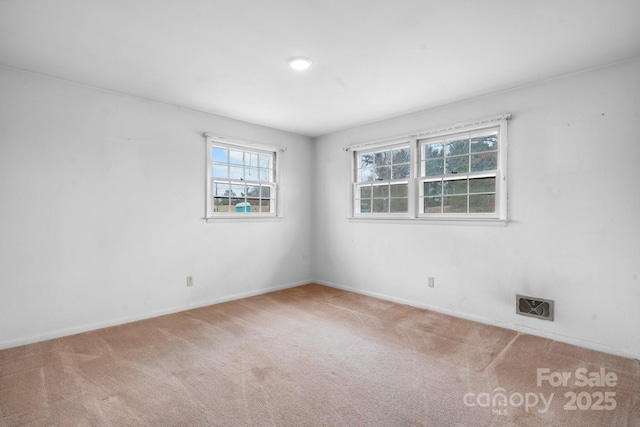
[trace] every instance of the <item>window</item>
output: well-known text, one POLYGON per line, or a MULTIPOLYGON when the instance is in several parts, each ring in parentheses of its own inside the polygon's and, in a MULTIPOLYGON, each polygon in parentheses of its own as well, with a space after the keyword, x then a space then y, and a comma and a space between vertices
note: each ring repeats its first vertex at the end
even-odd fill
POLYGON ((499 138, 499 128, 477 132, 448 135, 444 137, 419 140, 420 152, 420 214, 427 215, 434 214, 438 215, 451 214, 495 217, 496 211, 496 199, 498 180, 499 138))
POLYGON ((353 151, 353 216, 363 218, 450 219, 507 219, 506 192, 506 123, 510 116, 506 114, 482 121, 457 125, 448 129, 420 133, 401 138, 389 143, 375 143, 349 147, 348 151, 353 151))
POLYGON ((241 217, 246 218, 264 216, 275 216, 277 211, 277 157, 278 149, 265 146, 242 144, 229 141, 225 138, 215 137, 205 134, 206 140, 207 177, 206 190, 206 218, 225 217, 241 217))
POLYGON ((357 213, 388 214, 407 213, 409 202, 409 181, 411 174, 411 150, 409 145, 400 145, 379 150, 357 152, 357 181, 355 185, 355 204, 357 213))

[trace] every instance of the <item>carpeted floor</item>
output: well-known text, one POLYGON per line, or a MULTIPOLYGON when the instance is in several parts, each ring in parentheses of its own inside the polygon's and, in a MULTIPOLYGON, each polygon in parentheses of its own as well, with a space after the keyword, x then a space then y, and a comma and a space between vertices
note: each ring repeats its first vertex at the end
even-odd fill
POLYGON ((318 285, 308 285, 287 290, 40 343, 0 351, 0 426, 111 426, 138 425, 161 426, 529 426, 640 426, 640 364, 635 361, 318 285))

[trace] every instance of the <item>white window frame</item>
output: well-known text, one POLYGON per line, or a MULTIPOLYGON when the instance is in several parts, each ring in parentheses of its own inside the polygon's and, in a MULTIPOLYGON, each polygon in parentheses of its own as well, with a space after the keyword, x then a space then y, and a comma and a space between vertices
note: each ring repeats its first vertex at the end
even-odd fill
MULTIPOLYGON (((281 217, 280 189, 282 154, 287 149, 282 147, 239 140, 217 135, 208 132, 203 134, 205 141, 205 214, 204 218, 208 223, 222 219, 255 220, 275 218, 281 217), (265 181, 247 179, 246 171, 250 167, 242 166, 245 172, 242 178, 217 178, 213 176, 213 164, 221 165, 225 162, 220 163, 214 162, 212 158, 213 147, 219 147, 242 152, 266 155, 271 157, 270 180, 265 181), (232 185, 242 185, 269 187, 269 212, 243 212, 217 211, 214 205, 216 183, 228 183, 232 185)), ((259 196, 262 197, 262 189, 259 196)))
MULTIPOLYGON (((415 157, 415 141, 411 139, 404 139, 406 140, 395 141, 389 144, 375 145, 371 145, 358 150, 353 150, 352 161, 352 172, 354 179, 351 190, 352 198, 352 208, 353 216, 365 218, 372 216, 379 218, 409 218, 414 210, 414 197, 415 191, 414 187, 415 163, 413 160, 415 157), (410 174, 408 178, 393 179, 392 175, 388 180, 372 181, 361 181, 360 172, 359 157, 362 155, 379 153, 405 147, 409 147, 411 161, 409 162, 410 174), (387 212, 383 213, 367 212, 360 212, 359 196, 359 188, 370 183, 374 187, 378 182, 380 185, 407 184, 408 188, 407 199, 407 212, 399 212, 395 213, 387 212)), ((390 203, 391 197, 388 197, 390 203)))
POLYGON ((443 128, 421 132, 385 140, 353 144, 344 148, 350 155, 350 209, 349 218, 356 220, 413 220, 428 223, 506 224, 508 220, 507 169, 508 149, 507 122, 511 117, 510 113, 470 122, 461 123, 443 128), (409 212, 404 214, 361 213, 357 205, 358 173, 358 154, 384 150, 403 144, 410 143, 411 153, 411 174, 409 180, 409 212), (478 135, 496 130, 498 135, 497 166, 496 170, 471 172, 430 177, 424 176, 423 165, 424 145, 460 135, 478 135), (450 180, 488 177, 494 175, 496 179, 495 196, 495 212, 461 213, 433 213, 425 212, 423 202, 424 182, 435 180, 450 180))
MULTIPOLYGON (((507 167, 507 153, 506 120, 502 120, 497 122, 493 122, 467 127, 462 130, 446 131, 418 139, 419 155, 418 162, 420 163, 418 181, 419 194, 418 199, 418 217, 441 219, 507 219, 506 171, 507 167), (426 145, 449 141, 455 138, 464 138, 471 139, 475 137, 485 136, 494 133, 498 134, 497 165, 495 170, 481 171, 474 172, 470 171, 456 174, 445 174, 430 176, 426 176, 424 155, 426 145), (470 180, 476 178, 486 178, 494 177, 496 181, 495 194, 495 212, 457 213, 430 213, 424 211, 424 182, 470 180)), ((470 193, 462 193, 468 196, 470 193)))

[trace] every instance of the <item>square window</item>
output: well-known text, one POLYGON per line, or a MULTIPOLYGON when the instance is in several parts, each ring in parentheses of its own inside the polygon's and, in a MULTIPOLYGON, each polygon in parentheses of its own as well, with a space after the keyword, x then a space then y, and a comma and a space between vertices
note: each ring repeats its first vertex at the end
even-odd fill
POLYGON ((277 186, 274 167, 276 163, 277 151, 264 147, 254 145, 246 146, 225 140, 219 140, 205 135, 207 143, 207 157, 210 163, 207 175, 207 182, 206 219, 212 219, 218 217, 254 217, 261 214, 276 216, 276 190, 277 186))

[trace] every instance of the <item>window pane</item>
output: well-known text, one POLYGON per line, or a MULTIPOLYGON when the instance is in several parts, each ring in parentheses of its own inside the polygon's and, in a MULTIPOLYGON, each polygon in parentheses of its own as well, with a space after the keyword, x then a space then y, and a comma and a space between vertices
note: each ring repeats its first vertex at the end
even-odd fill
POLYGON ((406 164, 402 164, 404 165, 396 165, 392 166, 392 178, 395 179, 400 179, 409 178, 410 174, 410 165, 406 164))
POLYGON ((475 178, 469 180, 469 193, 496 192, 496 181, 495 177, 488 177, 486 178, 475 178))
POLYGON ((271 206, 271 200, 267 199, 268 200, 262 200, 261 203, 261 212, 270 212, 271 206))
POLYGON ((390 212, 393 213, 404 213, 408 212, 408 199, 406 198, 394 198, 390 199, 390 212))
POLYGON ((271 178, 270 170, 266 169, 259 169, 259 181, 262 182, 269 182, 271 181, 270 177, 271 178))
POLYGON ((388 213, 389 211, 389 200, 387 199, 373 199, 373 213, 388 213))
POLYGON ((371 198, 372 194, 371 186, 367 185, 368 186, 364 186, 360 187, 360 197, 364 199, 365 198, 371 198))
POLYGON ((390 185, 390 196, 393 197, 407 197, 408 195, 408 184, 404 183, 406 184, 394 184, 390 185))
POLYGON ((479 194, 477 195, 469 195, 469 212, 476 213, 486 212, 487 213, 491 213, 495 212, 495 194, 479 194))
POLYGON ((360 181, 363 182, 374 181, 374 172, 372 168, 366 168, 368 169, 363 169, 361 170, 361 174, 360 181))
POLYGON ((443 209, 444 213, 467 213, 467 195, 461 196, 445 196, 443 199, 443 209))
POLYGON ((246 189, 247 193, 247 197, 260 197, 260 187, 258 186, 247 186, 246 189))
POLYGON ((426 163, 426 172, 425 176, 434 176, 443 175, 444 173, 444 163, 443 159, 440 159, 436 160, 427 160, 426 163))
POLYGON ((427 213, 442 213, 442 207, 441 209, 442 199, 439 197, 426 197, 424 200, 424 212, 427 213))
POLYGON ((360 212, 363 213, 371 213, 371 201, 369 200, 361 200, 360 203, 360 212))
POLYGON ((229 210, 229 198, 214 197, 214 212, 228 212, 229 210))
POLYGON ((230 211, 236 211, 236 206, 241 203, 243 203, 245 202, 244 198, 231 198, 231 207, 230 211))
POLYGON ((425 182, 423 191, 425 196, 432 196, 441 195, 442 193, 442 182, 440 181, 434 181, 432 182, 425 182))
POLYGON ((375 153, 375 162, 376 166, 385 165, 387 165, 391 164, 391 152, 389 151, 384 151, 386 152, 375 153))
POLYGON ((262 168, 270 168, 271 166, 271 156, 262 154, 260 154, 259 157, 259 167, 262 168))
POLYGON ((373 187, 373 196, 374 198, 379 197, 388 197, 389 195, 389 186, 387 185, 376 185, 374 186, 373 187))
POLYGON ((229 167, 230 175, 229 173, 231 179, 237 180, 244 179, 243 172, 244 174, 244 168, 240 166, 241 167, 235 166, 231 166, 229 167))
POLYGON ((243 154, 245 154, 241 151, 231 150, 229 150, 229 163, 233 164, 242 165, 243 163, 243 154))
MULTIPOLYGON (((250 203, 247 201, 242 200, 238 203, 234 204, 234 206, 233 210, 237 213, 247 213, 252 212, 252 208, 250 203)), ((232 203, 233 205, 233 200, 232 203)))
POLYGON ((270 198, 271 188, 267 186, 262 186, 261 189, 261 197, 266 198, 270 198))
POLYGON ((243 185, 231 185, 231 196, 242 196, 244 197, 246 189, 247 188, 243 185))
POLYGON ((468 155, 469 151, 469 139, 461 139, 463 140, 450 141, 445 144, 445 155, 448 156, 464 155, 468 155))
POLYGON ((249 160, 248 164, 251 166, 256 167, 258 166, 258 154, 256 153, 247 153, 249 160))
POLYGON ((214 195, 219 196, 229 196, 230 194, 230 185, 225 183, 226 184, 220 183, 215 183, 214 186, 214 195))
POLYGON ((212 165, 212 177, 215 178, 228 178, 228 167, 225 165, 214 165, 216 164, 212 165))
POLYGON ((496 170, 497 168, 497 152, 487 152, 483 153, 471 155, 471 171, 473 172, 477 171, 496 170))
POLYGON ((439 143, 435 144, 431 144, 425 145, 425 158, 442 158, 444 154, 444 147, 442 143, 439 143))
POLYGON ((215 147, 212 147, 212 161, 217 162, 226 163, 228 162, 227 155, 227 149, 213 146, 215 147))
POLYGON ((471 152, 473 153, 487 151, 494 151, 498 149, 498 141, 497 134, 493 134, 495 135, 491 135, 473 138, 471 140, 471 152))
POLYGON ((458 156, 454 157, 446 158, 446 174, 464 173, 468 173, 469 163, 469 156, 458 156))
POLYGON ((251 181, 258 181, 258 169, 252 168, 246 168, 245 171, 246 176, 246 180, 251 181))
POLYGON ((373 154, 365 154, 360 156, 360 167, 362 168, 371 167, 373 164, 373 154))
POLYGON ((391 177, 391 167, 389 166, 380 166, 382 167, 377 167, 375 168, 375 172, 376 180, 389 180, 391 177))
POLYGON ((392 151, 392 161, 394 164, 401 163, 409 163, 410 161, 410 150, 407 146, 406 148, 397 149, 392 151))
POLYGON ((245 207, 245 211, 247 212, 256 213, 260 212, 260 208, 261 208, 259 199, 247 199, 247 203, 250 205, 245 207))
POLYGON ((443 194, 463 194, 467 193, 467 180, 466 179, 462 180, 458 180, 444 181, 443 184, 443 194))

